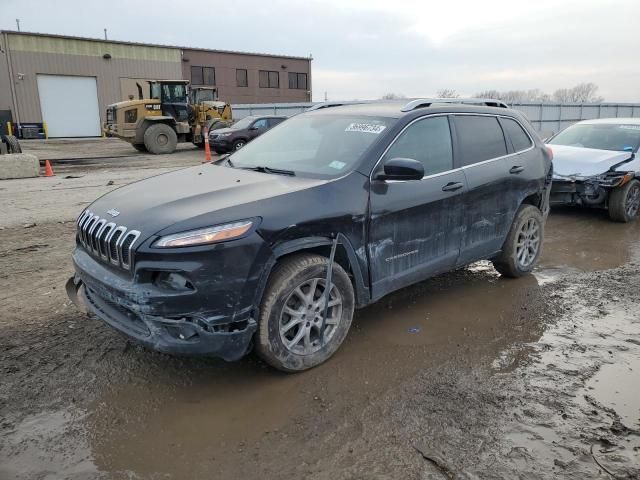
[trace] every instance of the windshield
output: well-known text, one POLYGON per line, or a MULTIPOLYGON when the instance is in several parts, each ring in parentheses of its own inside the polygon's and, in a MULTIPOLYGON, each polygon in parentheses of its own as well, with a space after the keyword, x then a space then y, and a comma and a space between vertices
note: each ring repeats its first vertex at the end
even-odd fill
POLYGON ((230 128, 235 129, 244 129, 249 127, 250 125, 257 117, 251 116, 247 116, 233 124, 230 128))
POLYGON ((640 125, 610 124, 576 124, 559 133, 556 137, 552 138, 549 144, 556 145, 560 145, 616 151, 637 151, 640 144, 640 125))
POLYGON ((235 167, 266 167, 274 169, 290 170, 298 174, 308 174, 312 176, 336 176, 341 175, 355 167, 364 151, 377 140, 384 130, 392 126, 396 119, 379 117, 362 117, 320 114, 303 114, 286 120, 233 154, 230 158, 235 167))

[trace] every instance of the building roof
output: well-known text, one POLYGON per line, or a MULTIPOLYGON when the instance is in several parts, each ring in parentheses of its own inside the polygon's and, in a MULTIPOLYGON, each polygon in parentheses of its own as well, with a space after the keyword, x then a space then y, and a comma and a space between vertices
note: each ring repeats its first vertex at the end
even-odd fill
POLYGON ((264 53, 236 51, 230 50, 211 49, 196 47, 170 45, 125 41, 85 37, 34 32, 7 30, 0 30, 0 33, 4 33, 14 35, 21 35, 45 37, 74 40, 79 40, 96 42, 149 47, 168 48, 184 50, 195 50, 215 53, 258 56, 277 58, 283 58, 309 61, 313 59, 311 55, 307 57, 264 53))

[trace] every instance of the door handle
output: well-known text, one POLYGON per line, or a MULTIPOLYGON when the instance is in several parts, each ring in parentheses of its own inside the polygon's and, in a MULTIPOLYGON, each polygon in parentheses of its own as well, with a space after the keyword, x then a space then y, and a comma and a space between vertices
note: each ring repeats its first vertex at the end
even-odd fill
POLYGON ((523 172, 525 169, 525 167, 521 166, 513 166, 509 171, 510 174, 517 174, 523 172))
POLYGON ((460 182, 449 182, 449 183, 445 185, 442 187, 442 191, 454 191, 458 190, 464 186, 464 184, 460 182))

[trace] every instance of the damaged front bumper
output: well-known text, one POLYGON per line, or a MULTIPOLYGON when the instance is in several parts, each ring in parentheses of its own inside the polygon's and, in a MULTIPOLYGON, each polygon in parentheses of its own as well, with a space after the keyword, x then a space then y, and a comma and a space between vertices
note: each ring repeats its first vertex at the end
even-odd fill
MULTIPOLYGON (((257 328, 257 323, 250 315, 250 310, 240 313, 236 319, 211 319, 200 313, 196 312, 169 318, 155 315, 148 305, 139 304, 135 299, 144 297, 144 292, 135 291, 135 285, 126 285, 112 274, 113 278, 100 265, 100 274, 92 276, 89 269, 78 268, 76 256, 76 274, 68 280, 66 287, 69 298, 81 309, 95 316, 133 340, 151 349, 165 353, 184 356, 207 356, 218 357, 228 361, 238 360, 249 352, 253 335, 257 328)), ((81 254, 80 261, 92 261, 81 254)))
POLYGON ((550 198, 551 205, 586 206, 605 206, 611 189, 622 186, 635 177, 632 172, 608 172, 597 176, 586 177, 575 175, 564 175, 554 174, 550 198))

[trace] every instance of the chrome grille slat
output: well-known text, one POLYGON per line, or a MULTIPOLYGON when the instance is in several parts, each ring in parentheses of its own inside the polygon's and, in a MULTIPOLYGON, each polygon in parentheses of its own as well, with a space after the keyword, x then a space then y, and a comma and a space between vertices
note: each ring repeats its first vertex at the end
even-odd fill
POLYGON ((130 230, 126 227, 104 219, 86 209, 77 219, 77 235, 78 241, 87 252, 111 264, 116 265, 126 270, 130 270, 133 262, 133 249, 142 232, 135 230, 130 230))

